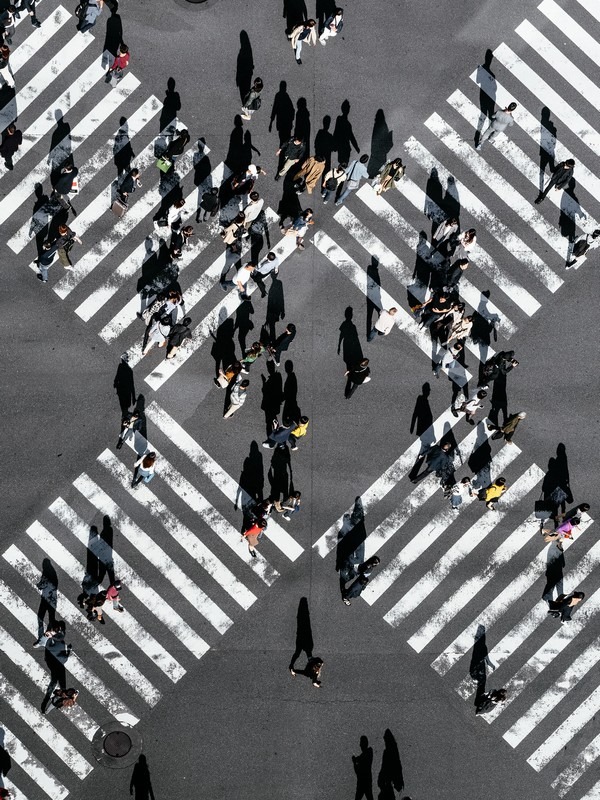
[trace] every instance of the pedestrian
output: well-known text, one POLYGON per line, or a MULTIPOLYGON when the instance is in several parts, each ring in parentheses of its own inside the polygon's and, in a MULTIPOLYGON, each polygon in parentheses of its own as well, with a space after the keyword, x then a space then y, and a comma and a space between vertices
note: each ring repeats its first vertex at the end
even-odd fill
POLYGON ((504 440, 509 444, 513 444, 512 440, 516 431, 518 425, 526 416, 526 412, 517 412, 517 413, 510 415, 503 426, 488 426, 489 429, 495 431, 492 435, 492 439, 499 439, 504 437, 504 440))
POLYGON ((128 46, 122 42, 118 48, 117 54, 115 57, 111 66, 108 70, 105 79, 107 83, 111 82, 114 75, 117 84, 119 83, 123 76, 123 71, 128 67, 130 60, 130 55, 128 46))
POLYGON ((176 159, 182 155, 191 138, 188 130, 184 128, 180 130, 176 130, 175 134, 168 145, 162 157, 171 161, 173 166, 176 160, 176 159))
POLYGON ((465 419, 469 424, 473 425, 475 424, 474 419, 477 411, 484 408, 484 403, 482 402, 487 396, 487 391, 484 390, 489 387, 486 386, 479 388, 459 406, 458 411, 465 413, 465 419))
POLYGON ((106 591, 99 591, 98 593, 90 595, 86 601, 87 615, 87 619, 90 621, 97 621, 102 625, 106 624, 103 614, 102 608, 106 600, 106 591))
POLYGON ((295 427, 295 421, 284 419, 280 425, 276 418, 273 425, 273 429, 266 440, 262 444, 263 447, 267 449, 275 449, 276 447, 285 448, 291 436, 292 431, 295 427))
POLYGON ((430 447, 425 457, 427 468, 419 475, 411 479, 413 483, 418 483, 431 473, 435 472, 436 476, 440 478, 441 484, 444 488, 449 487, 451 479, 454 473, 453 458, 451 454, 452 446, 450 442, 445 442, 442 444, 435 444, 430 447))
POLYGON ((297 441, 305 436, 306 436, 310 421, 307 416, 301 416, 295 428, 292 429, 289 439, 292 451, 298 450, 297 441))
POLYGON ((313 212, 312 208, 307 208, 298 216, 288 228, 281 226, 281 232, 285 235, 295 236, 298 249, 303 250, 305 249, 304 240, 309 225, 314 225, 313 212))
POLYGON ((294 164, 298 163, 304 156, 306 148, 304 142, 301 137, 295 135, 285 143, 274 153, 278 156, 283 155, 283 166, 276 172, 275 181, 284 176, 294 164))
POLYGON ((369 154, 363 154, 358 160, 354 160, 347 166, 344 186, 343 190, 335 204, 337 206, 341 205, 349 195, 353 191, 357 189, 362 178, 368 178, 368 171, 366 165, 369 160, 369 154))
POLYGON ((66 631, 66 625, 64 621, 56 621, 53 625, 49 626, 42 636, 33 643, 33 648, 52 648, 59 645, 64 642, 66 631))
POLYGON ((78 168, 74 166, 73 161, 67 160, 60 170, 59 174, 54 183, 51 199, 56 199, 62 208, 66 210, 70 210, 75 213, 70 201, 69 196, 73 189, 78 173, 78 168))
POLYGON ((76 13, 79 17, 79 21, 77 28, 79 32, 84 33, 94 27, 103 9, 104 0, 81 0, 76 9, 76 13))
POLYGON ((242 541, 245 539, 248 545, 249 552, 253 558, 257 558, 256 548, 263 536, 267 523, 266 519, 256 519, 250 527, 243 532, 242 537, 242 541))
POLYGON ((323 203, 327 204, 332 195, 336 194, 339 186, 344 182, 346 173, 347 163, 340 163, 337 167, 333 167, 325 174, 323 178, 321 195, 323 199, 323 203))
POLYGON ((274 502, 274 506, 277 511, 283 515, 283 519, 287 521, 291 521, 291 515, 299 512, 301 503, 301 492, 296 491, 291 493, 287 499, 281 502, 277 501, 274 502))
POLYGON ((485 362, 482 371, 482 377, 485 382, 492 382, 502 375, 505 376, 520 363, 514 358, 514 351, 500 351, 485 362))
POLYGON ((258 176, 268 174, 261 168, 263 167, 254 164, 250 164, 245 171, 236 175, 232 178, 231 185, 234 194, 241 195, 248 195, 253 191, 254 185, 258 176))
POLYGON ((464 375, 464 369, 458 360, 457 361, 458 356, 463 349, 463 345, 461 343, 457 342, 446 350, 441 351, 442 356, 440 360, 435 363, 433 367, 434 376, 439 379, 439 375, 442 370, 448 370, 448 375, 452 380, 452 376, 457 370, 462 375, 464 375))
POLYGON ((347 588, 344 588, 342 598, 344 605, 351 606, 351 599, 359 597, 366 586, 369 582, 369 579, 363 575, 359 575, 347 588))
POLYGON ((133 193, 138 188, 142 188, 142 183, 139 178, 140 174, 140 170, 136 168, 132 168, 125 176, 120 183, 118 191, 119 198, 127 205, 129 195, 133 193))
POLYGON ((192 334, 190 326, 192 322, 191 317, 184 317, 182 321, 172 325, 168 333, 167 340, 167 349, 166 358, 170 359, 174 358, 180 347, 184 346, 187 340, 192 340, 192 334))
POLYGON ((316 23, 314 19, 309 19, 299 25, 292 31, 291 38, 291 44, 294 51, 296 61, 298 65, 302 65, 301 55, 303 43, 309 46, 315 46, 317 38, 316 33, 316 23))
POLYGON ((249 193, 249 202, 243 209, 245 217, 244 226, 245 231, 248 232, 251 226, 257 219, 263 210, 264 204, 264 199, 260 197, 259 193, 256 190, 249 193))
POLYGON ((258 286, 261 293, 261 298, 267 296, 267 291, 263 279, 269 275, 277 276, 278 272, 280 261, 276 254, 273 252, 269 252, 258 265, 251 276, 253 280, 258 286))
POLYGON ((155 477, 155 468, 156 454, 153 450, 145 453, 136 460, 134 464, 134 476, 132 482, 132 488, 136 488, 142 481, 147 484, 155 477))
POLYGON ((162 314, 159 319, 152 323, 146 335, 146 344, 142 351, 141 357, 145 357, 152 348, 157 344, 159 348, 165 347, 167 342, 167 338, 170 332, 172 324, 171 316, 168 314, 162 314))
POLYGON ((561 550, 563 550, 563 541, 566 539, 572 540, 574 529, 578 527, 581 521, 580 516, 573 516, 556 526, 555 530, 544 528, 542 528, 542 534, 544 534, 544 541, 547 543, 556 541, 557 547, 561 550))
POLYGON ((459 229, 459 220, 454 217, 448 217, 439 224, 432 237, 432 246, 433 244, 432 254, 439 250, 443 255, 447 255, 448 248, 453 248, 453 244, 458 235, 459 229))
POLYGON ((82 244, 82 241, 69 226, 65 224, 60 224, 58 230, 59 236, 56 242, 58 256, 61 263, 65 269, 72 269, 73 267, 70 258, 70 252, 75 242, 82 244))
POLYGON ((18 130, 15 123, 11 123, 2 133, 2 140, 0 146, 0 155, 4 159, 7 170, 13 170, 14 166, 13 161, 14 157, 22 143, 22 132, 18 130))
POLYGON ((240 300, 245 300, 249 298, 247 291, 247 285, 253 272, 255 271, 255 265, 250 262, 239 268, 234 278, 234 282, 238 290, 240 300))
POLYGON ((38 278, 41 282, 45 283, 48 282, 48 270, 57 257, 57 245, 49 240, 45 240, 42 246, 42 250, 36 262, 39 269, 38 278))
POLYGON ((460 258, 448 264, 445 276, 443 290, 451 295, 457 295, 460 280, 464 272, 468 268, 470 263, 468 258, 460 258))
POLYGON ((325 167, 325 157, 320 155, 316 155, 305 160, 300 170, 293 177, 294 182, 304 180, 308 194, 312 194, 315 187, 320 181, 325 167))
POLYGON ((289 668, 290 674, 294 677, 299 674, 305 675, 311 679, 312 685, 316 688, 321 688, 321 674, 324 663, 323 659, 317 657, 313 657, 309 659, 304 670, 296 670, 290 666, 289 668))
POLYGON ((570 519, 575 516, 580 516, 581 514, 588 513, 590 509, 590 505, 587 503, 582 503, 567 512, 564 516, 564 520, 570 519))
MULTIPOLYGON (((231 222, 221 230, 220 235, 227 248, 231 253, 238 254, 241 252, 241 240, 244 233, 244 226, 245 216, 244 212, 239 212, 231 222)), ((223 288, 223 281, 221 283, 223 288)))
POLYGON ((37 18, 35 11, 36 0, 22 0, 17 8, 15 16, 19 18, 22 11, 27 10, 28 14, 29 14, 32 26, 36 28, 40 28, 41 24, 37 18))
POLYGON ((225 369, 220 368, 218 376, 213 379, 216 386, 220 388, 227 388, 233 379, 238 377, 242 369, 242 365, 240 361, 235 361, 225 369))
POLYGON ((76 703, 79 692, 79 690, 72 688, 66 689, 58 688, 54 690, 51 702, 54 707, 58 709, 67 709, 74 706, 76 703))
POLYGON ((116 447, 117 450, 121 449, 124 443, 128 441, 131 438, 135 438, 136 432, 140 431, 142 426, 142 421, 140 412, 136 409, 134 411, 126 414, 122 417, 121 424, 121 431, 120 431, 116 447))
POLYGON ((391 188, 405 176, 405 168, 400 158, 395 158, 384 165, 379 172, 373 181, 374 190, 377 195, 387 192, 391 188))
POLYGON ((333 37, 340 33, 343 27, 343 9, 338 7, 334 11, 325 21, 322 33, 319 37, 319 41, 321 45, 325 46, 328 38, 333 37))
POLYGON ((15 24, 16 8, 14 4, 9 4, 0 14, 0 25, 2 29, 2 44, 8 45, 12 45, 12 38, 15 32, 15 24))
POLYGON ((452 325, 445 343, 441 346, 446 347, 454 340, 462 342, 469 336, 473 327, 473 315, 467 315, 452 325))
POLYGON ((172 228, 169 252, 172 260, 180 260, 183 256, 183 252, 191 243, 191 239, 194 235, 194 228, 190 225, 186 225, 186 226, 173 229, 172 228))
POLYGON ((370 374, 369 359, 365 358, 353 366, 351 366, 344 374, 347 378, 345 390, 345 398, 349 400, 359 386, 369 382, 371 379, 370 374))
POLYGON ((574 591, 567 595, 561 594, 553 601, 549 601, 549 609, 548 614, 556 618, 560 618, 562 625, 566 622, 570 622, 572 614, 576 606, 580 604, 585 598, 585 593, 580 591, 574 591))
POLYGON ((245 374, 249 374, 249 368, 266 350, 266 346, 260 342, 255 342, 247 349, 241 362, 242 367, 241 372, 245 374))
POLYGON ((170 318, 171 326, 183 320, 185 316, 185 304, 182 295, 176 290, 170 290, 166 300, 158 317, 165 315, 170 318))
POLYGON ((122 585, 120 581, 114 581, 109 587, 106 592, 106 599, 112 602, 113 609, 120 612, 124 612, 124 607, 121 605, 119 592, 122 588, 122 585))
POLYGON ((206 222, 209 216, 212 217, 216 216, 220 208, 219 191, 219 187, 212 187, 211 189, 203 193, 202 197, 196 216, 196 222, 206 222), (202 216, 202 220, 200 220, 201 211, 203 212, 202 216))
POLYGON ((475 246, 476 244, 476 229, 471 228, 454 238, 456 246, 452 254, 455 259, 469 259, 469 255, 475 246))
POLYGON ((451 507, 454 511, 459 511, 459 508, 467 497, 473 497, 473 491, 472 482, 469 477, 465 477, 460 482, 455 484, 452 488, 450 497, 451 507))
POLYGON ((506 128, 514 124, 513 113, 517 107, 517 103, 511 102, 507 107, 502 110, 497 110, 492 116, 490 124, 486 131, 481 135, 478 143, 475 149, 480 151, 485 141, 493 141, 499 133, 504 132, 506 128))
POLYGON ((506 492, 508 488, 504 477, 499 477, 491 484, 486 488, 482 489, 479 493, 479 499, 485 501, 486 507, 490 510, 495 511, 500 497, 506 492))
POLYGON ((507 692, 503 687, 502 689, 498 689, 482 694, 479 698, 476 707, 476 715, 486 713, 500 705, 504 704, 506 702, 507 692))
POLYGON ((582 238, 575 242, 571 255, 571 259, 566 262, 565 269, 570 269, 574 267, 580 258, 582 258, 588 251, 597 247, 600 245, 600 229, 595 229, 591 234, 587 234, 582 238))
POLYGON ((241 376, 237 376, 230 393, 230 403, 226 411, 223 416, 223 418, 230 418, 235 412, 239 410, 246 400, 247 394, 247 389, 250 384, 249 379, 241 379, 241 376))
POLYGON ((570 182, 573 177, 575 165, 574 159, 567 159, 557 165, 548 183, 535 200, 535 204, 540 204, 546 197, 552 188, 558 191, 568 188, 570 182))
POLYGON ((275 341, 273 344, 268 346, 269 359, 274 361, 276 367, 279 367, 282 353, 287 351, 289 348, 296 335, 296 326, 292 323, 288 323, 285 329, 275 341))
POLYGON ((393 328, 395 323, 394 318, 398 310, 396 307, 392 307, 388 310, 382 309, 377 320, 366 338, 369 343, 379 336, 384 336, 389 334, 393 328))
POLYGON ((260 94, 263 88, 263 81, 259 78, 255 78, 251 88, 243 100, 242 113, 241 115, 243 119, 250 120, 253 113, 261 107, 261 99, 260 94))
POLYGON ((0 75, 3 81, 9 88, 14 89, 15 85, 11 69, 9 64, 10 56, 10 48, 3 44, 0 48, 0 75))

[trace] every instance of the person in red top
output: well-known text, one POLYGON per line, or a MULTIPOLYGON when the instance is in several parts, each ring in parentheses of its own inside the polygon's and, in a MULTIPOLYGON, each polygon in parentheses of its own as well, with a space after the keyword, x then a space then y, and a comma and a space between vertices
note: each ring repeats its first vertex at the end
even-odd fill
POLYGON ((116 581, 110 585, 106 592, 106 599, 112 602, 114 610, 118 610, 120 612, 124 612, 124 607, 120 603, 120 599, 119 592, 122 587, 120 581, 116 581))
POLYGON ((111 80, 114 73, 117 82, 121 81, 123 70, 128 67, 130 58, 128 46, 122 43, 118 47, 118 52, 114 60, 112 65, 109 69, 106 76, 106 81, 108 84, 111 80))
POLYGON ((253 558, 257 557, 255 548, 257 547, 259 540, 262 536, 263 532, 267 525, 267 519, 257 519, 250 528, 243 532, 242 539, 246 538, 248 545, 249 552, 253 558))

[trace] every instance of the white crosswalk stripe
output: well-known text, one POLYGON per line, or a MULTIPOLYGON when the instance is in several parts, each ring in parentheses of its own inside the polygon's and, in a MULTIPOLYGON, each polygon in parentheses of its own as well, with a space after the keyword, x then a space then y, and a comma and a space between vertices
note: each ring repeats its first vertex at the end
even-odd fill
MULTIPOLYGON (((44 764, 40 762, 22 742, 3 722, 1 728, 3 736, 3 746, 10 756, 22 769, 24 773, 30 777, 51 800, 64 800, 70 791, 56 779, 44 764)), ((7 788, 17 788, 4 778, 7 788)), ((18 795, 24 796, 19 791, 18 795)))

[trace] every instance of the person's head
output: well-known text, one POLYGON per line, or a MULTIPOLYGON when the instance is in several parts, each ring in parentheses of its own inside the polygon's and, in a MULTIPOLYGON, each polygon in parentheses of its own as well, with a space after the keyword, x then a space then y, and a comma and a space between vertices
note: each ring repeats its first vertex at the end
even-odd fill
POLYGON ((468 243, 472 242, 475 239, 476 235, 476 229, 472 228, 466 231, 464 235, 465 242, 468 243))
POLYGON ((140 170, 136 168, 133 168, 131 171, 131 177, 135 178, 139 177, 140 173, 140 170))
POLYGON ((449 226, 454 226, 459 224, 459 220, 455 217, 451 217, 446 220, 445 224, 449 226))
POLYGON ((483 390, 479 390, 477 393, 477 398, 481 400, 483 400, 486 396, 487 398, 487 391, 483 390))
POLYGON ((304 416, 300 417, 300 425, 306 425, 308 421, 308 417, 307 417, 304 416))
POLYGON ((10 54, 10 50, 8 46, 4 45, 0 47, 0 54, 3 58, 7 58, 10 54))
POLYGON ((176 133, 178 136, 187 140, 191 139, 190 138, 190 135, 188 130, 186 129, 182 129, 176 133))
POLYGON ((244 266, 244 268, 246 271, 253 272, 255 269, 255 265, 252 263, 250 262, 244 266))
POLYGON ((369 155, 367 154, 363 154, 360 158, 359 160, 361 164, 366 164, 369 160, 369 155))
POLYGON ((17 129, 15 124, 13 123, 11 123, 7 128, 7 132, 9 135, 13 135, 16 131, 17 129))
POLYGON ((189 327, 190 326, 192 322, 192 318, 188 316, 189 317, 184 317, 182 321, 182 325, 189 327))
POLYGON ((470 483, 470 478, 466 477, 461 480, 461 484, 466 485, 470 483))
POLYGON ((599 238, 597 237, 600 236, 600 229, 595 229, 592 233, 591 235, 593 239, 599 238))
POLYGON ((306 23, 306 27, 312 28, 316 25, 316 21, 313 19, 308 19, 306 23))
POLYGON ((398 309, 396 307, 392 307, 388 310, 388 314, 392 316, 395 316, 397 313, 398 309))
POLYGON ((127 45, 123 43, 121 43, 119 47, 119 51, 121 55, 125 55, 129 53, 129 49, 127 45))
POLYGON ((463 258, 457 260, 456 264, 462 271, 466 270, 469 266, 469 259, 465 258, 463 258))
POLYGON ((522 420, 523 419, 526 417, 526 412, 519 412, 518 414, 518 418, 522 420))
POLYGON ((299 500, 301 497, 301 492, 297 491, 294 491, 291 496, 294 498, 299 500))
POLYGON ((267 255, 267 260, 272 262, 273 261, 277 259, 277 257, 275 253, 271 251, 267 255))
POLYGON ((7 6, 8 11, 10 11, 10 13, 15 13, 16 11, 16 5, 11 3, 7 6))
POLYGON ((397 167, 395 168, 402 166, 403 164, 402 160, 401 158, 397 158, 392 161, 392 166, 397 167))
POLYGON ((181 198, 174 203, 174 207, 177 209, 181 209, 185 204, 185 202, 186 202, 184 198, 181 198))
POLYGON ((64 163, 62 170, 64 172, 70 172, 74 169, 74 165, 72 161, 68 161, 64 163))
POLYGON ((173 302, 177 303, 181 302, 182 298, 182 295, 176 290, 171 290, 168 294, 168 299, 173 302))
POLYGON ((210 190, 210 194, 217 196, 219 192, 219 188, 217 187, 212 187, 210 190))
POLYGON ((45 240, 42 246, 43 250, 49 250, 52 246, 52 242, 49 240, 45 240))
POLYGON ((257 91, 262 91, 263 87, 263 82, 261 78, 257 77, 256 79, 255 77, 253 84, 253 88, 257 91))
POLYGON ((182 233, 187 237, 191 236, 194 234, 194 230, 192 226, 188 225, 183 228, 182 233))
POLYGON ((339 7, 336 7, 335 14, 336 16, 341 15, 343 15, 343 9, 339 7))
POLYGON ((248 387, 250 385, 250 381, 247 379, 245 379, 241 381, 240 385, 240 389, 244 390, 245 391, 248 387))
POLYGON ((506 480, 504 477, 500 477, 496 479, 495 484, 498 486, 503 486, 506 484, 506 480))
POLYGON ((164 326, 170 326, 171 324, 171 317, 167 314, 166 314, 160 317, 160 324, 164 326))
POLYGON ((296 331, 296 327, 293 323, 289 323, 286 327, 286 332, 289 334, 294 334, 296 331))
POLYGON ((463 350, 463 345, 460 343, 456 343, 453 345, 453 349, 458 353, 463 350))
POLYGON ((313 210, 310 208, 306 208, 302 213, 302 218, 305 220, 309 220, 313 215, 313 210))
POLYGON ((251 202, 255 203, 259 201, 260 196, 258 192, 256 191, 252 191, 249 196, 251 202))
POLYGON ((250 164, 247 169, 247 171, 251 176, 256 177, 258 174, 259 169, 258 165, 250 164))
POLYGON ((495 698, 497 702, 505 702, 507 696, 507 692, 505 688, 501 688, 503 689, 496 690, 495 693, 495 698))
POLYGON ((262 529, 266 528, 267 524, 267 520, 263 519, 259 519, 256 523, 258 527, 262 529))
POLYGON ((302 138, 295 134, 293 140, 294 144, 299 145, 303 143, 303 142, 302 138))
POLYGON ((513 101, 507 107, 507 111, 511 113, 517 108, 517 103, 513 101))
POLYGON ((325 156, 320 155, 316 155, 315 157, 315 161, 319 163, 324 163, 326 159, 325 160, 325 156))
POLYGON ((467 315, 463 317, 463 320, 467 322, 472 322, 473 320, 473 316, 471 315, 467 315))
POLYGON ((590 505, 587 503, 583 503, 578 506, 578 510, 582 513, 586 513, 590 510, 590 505))
POLYGON ((565 161, 565 165, 570 168, 573 168, 575 165, 575 163, 574 159, 568 159, 565 161))
POLYGON ((450 451, 450 450, 452 446, 450 442, 446 442, 441 445, 441 449, 446 452, 450 451))
POLYGON ((585 593, 580 591, 574 591, 572 594, 573 598, 579 601, 582 601, 585 597, 585 593))
POLYGON ((59 235, 63 236, 68 234, 68 226, 64 224, 60 224, 58 229, 59 235))
POLYGON ((579 516, 575 516, 571 518, 570 521, 572 525, 576 526, 580 524, 581 520, 579 516))
POLYGON ((234 221, 235 223, 239 224, 243 223, 245 219, 245 215, 243 211, 240 211, 237 215, 234 221))

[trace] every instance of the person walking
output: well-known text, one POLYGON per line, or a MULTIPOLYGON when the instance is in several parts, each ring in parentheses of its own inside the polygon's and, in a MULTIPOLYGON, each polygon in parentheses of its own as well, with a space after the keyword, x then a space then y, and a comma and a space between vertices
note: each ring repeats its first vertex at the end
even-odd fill
POLYGON ((54 183, 51 198, 56 200, 64 210, 75 212, 69 198, 69 194, 73 189, 73 184, 77 177, 78 173, 78 168, 74 166, 72 161, 68 159, 60 170, 59 174, 54 183))
POLYGON ((234 176, 231 181, 231 186, 233 193, 240 196, 243 195, 248 195, 252 192, 255 183, 259 175, 265 175, 267 174, 260 165, 250 164, 246 170, 234 176))
POLYGON ((275 419, 273 429, 266 440, 262 443, 262 447, 269 449, 275 449, 276 447, 285 448, 292 434, 292 431, 295 427, 295 421, 284 419, 280 425, 275 419))
POLYGON ((17 127, 15 123, 11 123, 2 133, 2 140, 0 146, 0 156, 4 159, 7 170, 13 170, 14 166, 13 161, 14 157, 22 143, 23 138, 22 133, 17 127))
POLYGON ((589 250, 597 248, 600 244, 600 229, 596 229, 590 234, 586 234, 574 244, 570 260, 566 261, 565 269, 572 269, 577 263, 589 250))
POLYGON ((146 335, 146 344, 142 351, 141 357, 145 357, 156 344, 159 348, 166 347, 167 340, 172 326, 171 316, 167 314, 162 314, 159 319, 152 323, 146 335))
POLYGON ((54 690, 51 703, 54 708, 61 709, 67 709, 72 707, 76 704, 77 698, 79 694, 79 690, 72 688, 62 689, 61 687, 54 690))
POLYGON ((317 38, 316 31, 316 22, 313 18, 306 21, 299 25, 292 31, 291 38, 291 43, 298 66, 302 64, 301 55, 303 43, 309 46, 315 46, 317 38))
POLYGON ((454 484, 451 491, 450 500, 452 510, 458 512, 460 507, 467 497, 471 498, 473 495, 472 481, 469 477, 465 477, 458 483, 454 484))
POLYGON ((273 252, 269 252, 258 265, 251 276, 253 280, 258 286, 261 293, 261 298, 267 296, 267 290, 263 279, 269 275, 277 276, 278 272, 280 261, 276 254, 273 252))
POLYGON ((0 48, 0 76, 2 77, 3 83, 13 90, 15 88, 15 84, 9 62, 10 60, 10 48, 6 45, 2 45, 0 48))
POLYGON ((485 502, 487 510, 497 511, 496 505, 501 497, 508 489, 505 478, 503 477, 499 477, 491 484, 486 488, 482 489, 479 496, 485 502))
POLYGON ((289 348, 296 335, 296 326, 292 323, 288 323, 285 329, 275 341, 273 344, 268 346, 269 360, 273 360, 276 367, 280 366, 281 357, 282 353, 287 351, 289 348))
POLYGON ((305 250, 304 239, 309 225, 314 225, 313 212, 312 208, 307 208, 295 219, 291 225, 287 228, 282 225, 280 228, 283 235, 295 236, 297 248, 301 250, 305 250))
MULTIPOLYGON (((245 216, 244 212, 239 212, 231 222, 221 230, 220 235, 227 248, 231 253, 236 254, 241 253, 241 240, 244 233, 244 226, 245 216)), ((229 288, 223 280, 220 285, 225 289, 229 288)))
POLYGON ((299 136, 295 135, 291 139, 286 142, 276 151, 275 156, 283 155, 283 165, 275 174, 275 181, 284 176, 294 164, 298 163, 304 156, 306 149, 304 142, 299 136))
POLYGON ((85 603, 87 610, 87 619, 90 621, 97 621, 102 625, 106 624, 103 614, 102 608, 106 600, 106 592, 102 590, 88 597, 85 603))
POLYGON ((249 379, 242 379, 241 376, 237 376, 230 393, 230 403, 226 411, 223 416, 224 419, 229 418, 242 407, 247 397, 247 389, 250 384, 249 379))
POLYGON ((257 191, 252 191, 249 195, 249 202, 243 209, 245 217, 244 224, 244 228, 247 235, 251 226, 257 219, 263 210, 264 204, 264 199, 262 199, 257 191))
POLYGON ((219 191, 219 187, 212 187, 211 189, 203 193, 201 201, 196 214, 196 222, 206 222, 209 216, 214 217, 216 216, 220 208, 219 191), (199 219, 202 211, 202 219, 199 219))
POLYGON ((487 391, 484 391, 489 387, 485 386, 478 389, 458 407, 458 412, 465 412, 465 419, 469 424, 473 425, 475 424, 474 419, 477 411, 484 408, 484 403, 482 402, 487 396, 487 391))
POLYGON ((562 624, 571 621, 572 614, 575 609, 585 598, 585 593, 580 591, 574 591, 567 595, 561 594, 554 600, 549 600, 549 609, 548 614, 556 618, 560 618, 562 624))
POLYGON ((320 181, 325 167, 325 156, 316 155, 305 160, 301 168, 293 177, 294 182, 304 179, 308 194, 312 194, 315 187, 320 181))
POLYGON ((556 526, 555 530, 544 528, 542 528, 542 534, 544 534, 544 541, 548 543, 556 541, 557 547, 561 550, 563 550, 563 541, 566 539, 572 540, 574 531, 579 525, 581 521, 580 516, 573 516, 556 526))
POLYGON ((42 283, 48 283, 48 273, 49 267, 53 264, 57 257, 57 247, 56 242, 53 243, 49 240, 45 240, 42 246, 42 250, 36 262, 39 269, 38 278, 42 283))
POLYGON ((310 421, 307 416, 301 416, 298 422, 291 432, 289 440, 292 451, 298 450, 297 441, 305 436, 306 436, 310 421))
POLYGON ((241 361, 242 368, 241 372, 245 374, 249 374, 249 368, 266 350, 266 346, 260 342, 256 341, 246 351, 244 357, 241 361))
POLYGON ((77 8, 81 8, 81 14, 77 28, 79 32, 84 33, 95 26, 102 11, 104 4, 104 0, 82 0, 77 8))
POLYGON ((433 472, 440 478, 441 485, 445 488, 450 485, 450 480, 454 473, 454 465, 453 458, 451 454, 452 446, 450 442, 445 442, 442 444, 436 444, 432 445, 425 456, 426 466, 425 471, 410 480, 416 484, 433 472))
POLYGON ((302 670, 296 670, 290 666, 289 670, 292 677, 295 677, 299 674, 305 675, 311 679, 312 685, 316 688, 321 688, 321 674, 324 663, 323 659, 317 657, 313 657, 308 660, 306 667, 302 670))
POLYGON ((115 79, 115 83, 119 83, 123 76, 124 70, 128 67, 130 60, 130 55, 128 46, 122 42, 118 47, 118 51, 111 66, 108 70, 105 79, 107 83, 112 82, 113 76, 115 79))
POLYGON ((243 100, 242 111, 241 115, 243 119, 250 120, 253 113, 261 107, 261 99, 260 95, 263 88, 263 81, 259 78, 255 78, 251 88, 243 100))
POLYGON ((548 183, 535 200, 535 204, 539 204, 545 199, 552 188, 556 191, 565 190, 568 186, 574 174, 575 163, 574 159, 567 159, 557 165, 548 183))
POLYGON ((191 239, 194 235, 194 229, 190 224, 183 227, 172 228, 171 233, 171 238, 169 252, 172 260, 180 260, 183 256, 183 252, 186 247, 190 247, 191 243, 191 239))
POLYGON ((234 279, 234 283, 238 290, 239 298, 242 301, 250 298, 247 292, 247 285, 251 276, 255 270, 255 265, 249 262, 237 271, 234 279))
POLYGON ((385 336, 389 334, 394 327, 395 322, 394 318, 398 310, 396 307, 392 307, 388 310, 382 309, 377 320, 366 338, 369 343, 379 336, 385 336))
POLYGON ((16 8, 16 12, 15 17, 20 18, 21 11, 26 11, 30 17, 31 25, 36 28, 40 28, 41 24, 37 18, 35 10, 36 0, 21 0, 20 5, 16 8))
POLYGON ((120 581, 114 581, 114 583, 111 583, 109 587, 106 592, 106 599, 111 602, 113 609, 120 612, 124 612, 124 608, 121 604, 120 599, 120 590, 122 589, 122 585, 120 581))
POLYGON ((452 325, 447 340, 442 346, 446 348, 454 339, 461 342, 469 336, 473 327, 473 315, 466 315, 452 325))
POLYGON ((488 426, 489 429, 495 431, 492 436, 492 439, 499 439, 504 437, 504 440, 509 444, 513 444, 513 438, 516 431, 517 427, 522 420, 526 418, 526 412, 517 412, 517 413, 510 415, 503 426, 488 426))
POLYGON ((334 12, 325 21, 322 33, 319 37, 319 41, 321 45, 325 46, 328 38, 334 37, 339 33, 340 33, 343 27, 343 8, 337 7, 334 12))
POLYGON ((132 482, 132 488, 136 488, 142 481, 147 484, 154 478, 155 474, 156 453, 153 451, 144 453, 134 464, 134 476, 132 482))
POLYGON ((358 363, 352 366, 343 374, 348 377, 345 390, 345 398, 349 400, 359 386, 369 382, 371 379, 370 374, 369 359, 365 358, 358 363))
POLYGON ((60 224, 58 230, 59 236, 56 242, 57 251, 59 259, 64 268, 69 270, 73 268, 70 258, 70 252, 75 242, 82 244, 82 241, 68 225, 64 224, 60 224))
POLYGON ((505 703, 507 696, 507 691, 504 687, 500 689, 497 689, 481 694, 476 705, 476 715, 484 714, 505 703))
POLYGON ((277 511, 283 515, 283 519, 290 522, 292 514, 298 513, 300 511, 301 499, 301 492, 297 491, 291 493, 287 499, 282 501, 274 501, 274 506, 277 511))
POLYGON ((9 4, 0 14, 0 23, 2 40, 2 44, 8 45, 12 45, 12 38, 15 32, 15 24, 16 8, 14 4, 9 4))
POLYGON ((323 178, 321 195, 323 199, 323 203, 327 204, 332 195, 335 196, 340 185, 344 182, 346 173, 347 164, 341 162, 337 167, 333 167, 325 174, 323 178))
POLYGON ((128 202, 129 195, 136 191, 136 189, 142 187, 142 183, 139 177, 140 175, 140 170, 136 168, 132 168, 125 176, 122 180, 119 186, 118 193, 119 197, 126 206, 128 202))
POLYGON ((267 525, 267 520, 258 518, 257 517, 250 527, 245 530, 242 534, 242 541, 245 539, 247 543, 249 552, 253 558, 257 558, 256 548, 263 536, 267 525))
POLYGON ((358 160, 354 160, 347 166, 343 191, 335 203, 336 206, 342 205, 351 192, 356 190, 360 184, 361 179, 368 178, 368 171, 366 165, 369 160, 369 154, 363 154, 358 160))
POLYGON ((478 152, 486 141, 493 141, 499 133, 503 132, 514 123, 513 113, 517 107, 517 103, 511 102, 507 107, 502 110, 497 110, 492 116, 490 124, 486 131, 482 134, 475 148, 478 152))
POLYGON ((187 341, 192 339, 192 334, 190 326, 192 322, 191 317, 184 317, 182 321, 172 325, 168 333, 167 340, 167 349, 166 358, 170 359, 174 358, 179 349, 184 346, 187 341))
POLYGON ((242 365, 240 361, 234 361, 233 363, 224 369, 223 368, 219 369, 219 375, 213 379, 216 386, 224 389, 228 387, 233 379, 237 377, 242 370, 242 365))
POLYGON ((405 166, 400 158, 395 158, 384 165, 373 181, 374 190, 377 195, 387 192, 391 188, 405 176, 405 166))
POLYGON ((454 250, 455 242, 459 234, 459 220, 455 217, 448 217, 439 224, 432 237, 432 245, 433 247, 431 255, 438 251, 443 255, 447 256, 449 251, 454 250))
POLYGON ((142 421, 140 412, 136 409, 134 411, 126 414, 122 417, 121 424, 121 428, 117 442, 116 449, 120 450, 123 446, 130 438, 135 439, 136 432, 140 431, 142 426, 142 421))

